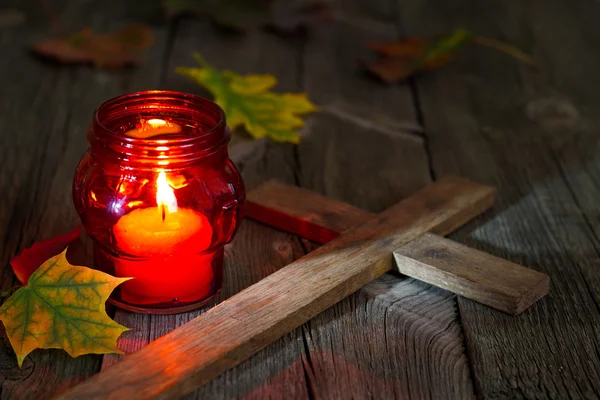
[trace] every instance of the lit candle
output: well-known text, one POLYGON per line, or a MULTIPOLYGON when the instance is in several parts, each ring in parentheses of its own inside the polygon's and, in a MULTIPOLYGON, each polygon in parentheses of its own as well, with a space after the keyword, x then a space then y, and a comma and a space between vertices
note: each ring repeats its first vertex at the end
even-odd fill
POLYGON ((98 107, 86 133, 90 146, 79 163, 73 181, 73 201, 84 228, 93 242, 94 268, 114 276, 134 278, 119 286, 107 300, 122 309, 138 312, 168 314, 193 310, 200 307, 222 290, 226 244, 231 242, 243 217, 245 190, 242 177, 229 158, 227 148, 230 138, 223 110, 212 101, 189 93, 155 90, 125 94, 109 100, 98 107))
POLYGON ((141 119, 137 125, 136 123, 136 128, 125 132, 125 136, 141 139, 147 139, 155 136, 169 134, 177 134, 181 132, 181 126, 172 122, 156 118, 150 119, 141 119))
POLYGON ((205 216, 191 209, 179 208, 173 188, 169 184, 165 171, 160 171, 156 183, 157 188, 156 197, 157 207, 136 209, 121 217, 114 226, 113 231, 118 247, 123 253, 121 257, 115 260, 115 272, 117 276, 135 278, 121 285, 121 297, 123 301, 135 304, 148 304, 197 301, 210 293, 213 278, 212 263, 213 253, 201 254, 211 245, 213 229, 205 216))

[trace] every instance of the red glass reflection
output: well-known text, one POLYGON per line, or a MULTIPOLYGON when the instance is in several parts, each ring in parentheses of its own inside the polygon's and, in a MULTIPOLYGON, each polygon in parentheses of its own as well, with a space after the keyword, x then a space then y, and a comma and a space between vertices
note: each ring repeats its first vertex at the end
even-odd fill
POLYGON ((211 101, 194 95, 167 91, 146 91, 126 95, 110 100, 99 107, 87 135, 90 147, 82 159, 75 174, 73 189, 74 202, 85 229, 94 242, 95 267, 114 276, 135 278, 122 284, 111 296, 111 302, 126 309, 144 312, 166 313, 187 311, 203 304, 221 289, 223 272, 223 246, 231 241, 242 216, 245 193, 241 176, 228 156, 227 147, 230 137, 222 110, 211 101))

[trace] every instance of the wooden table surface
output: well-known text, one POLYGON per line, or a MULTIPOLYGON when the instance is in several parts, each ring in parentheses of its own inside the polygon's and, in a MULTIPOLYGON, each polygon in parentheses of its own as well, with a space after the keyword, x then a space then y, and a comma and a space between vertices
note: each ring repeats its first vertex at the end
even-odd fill
MULTIPOLYGON (((457 174, 499 188, 499 199, 493 211, 459 230, 452 239, 546 273, 553 279, 549 295, 519 317, 513 317, 414 280, 389 274, 375 281, 188 397, 217 399, 480 398, 600 398, 600 238, 600 146, 598 131, 600 116, 600 28, 600 3, 592 0, 487 0, 343 0, 333 22, 316 27, 306 35, 284 38, 260 30, 241 36, 221 33, 205 21, 187 19, 153 27, 157 40, 140 68, 109 72, 87 67, 62 67, 33 58, 26 47, 51 34, 53 13, 66 32, 88 26, 102 31, 122 26, 132 13, 117 0, 58 0, 36 1, 0 0, 0 8, 16 8, 26 13, 24 24, 0 27, 0 232, 1 290, 8 290, 16 281, 8 264, 11 258, 32 243, 71 230, 79 221, 71 202, 71 176, 87 145, 85 133, 95 107, 108 98, 140 89, 161 88, 205 94, 195 84, 173 73, 176 66, 193 65, 191 51, 198 51, 216 66, 242 73, 272 73, 278 77, 280 91, 305 91, 323 111, 308 118, 304 140, 298 146, 261 142, 249 148, 243 143, 231 149, 250 189, 271 178, 307 188, 376 213, 445 174, 457 174), (401 84, 386 86, 361 73, 356 61, 370 57, 364 43, 370 40, 392 40, 401 36, 439 33, 460 26, 518 45, 540 63, 537 71, 487 48, 469 48, 447 67, 401 84)), ((114 356, 84 356, 74 359, 59 350, 34 351, 20 370, 6 339, 0 347, 0 399, 43 399, 78 382, 115 362, 114 356)), ((296 237, 247 220, 227 250, 225 285, 219 299, 225 299, 306 253, 312 245, 296 237)), ((117 319, 139 327, 120 343, 129 352, 197 315, 145 316, 117 312, 117 319)))

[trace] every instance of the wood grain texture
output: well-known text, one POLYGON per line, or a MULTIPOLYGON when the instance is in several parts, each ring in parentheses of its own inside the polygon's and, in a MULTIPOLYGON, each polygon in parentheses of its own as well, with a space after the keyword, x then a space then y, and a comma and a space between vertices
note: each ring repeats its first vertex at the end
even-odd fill
MULTIPOLYGON (((2 290, 8 290, 16 282, 9 265, 9 259, 34 242, 68 232, 80 222, 71 200, 71 187, 74 170, 87 147, 85 134, 95 108, 108 98, 149 85, 157 85, 160 71, 151 65, 121 74, 112 74, 87 67, 79 68, 62 68, 34 57, 27 50, 33 42, 52 36, 52 24, 40 2, 4 2, 2 7, 13 7, 27 14, 24 24, 0 29, 0 45, 2 52, 0 59, 0 160, 0 218, 1 262, 0 279, 2 290)), ((5 340, 0 346, 0 389, 2 399, 41 399, 78 383, 99 370, 101 356, 87 355, 73 359, 64 352, 57 350, 36 351, 26 358, 22 370, 17 367, 12 349, 5 340)), ((55 12, 59 11, 62 28, 67 32, 82 28, 81 22, 86 16, 95 15, 85 24, 100 31, 122 27, 123 17, 119 1, 96 1, 76 2, 59 0, 50 2, 55 12)), ((167 33, 163 28, 155 28, 157 42, 146 57, 160 59, 167 33)))
MULTIPOLYGON (((258 221, 273 220, 279 215, 293 215, 293 219, 297 219, 310 227, 307 229, 324 229, 334 232, 347 230, 376 215, 359 209, 350 205, 328 198, 307 190, 284 184, 271 180, 248 193, 248 198, 251 199, 252 207, 260 211, 251 213, 247 216, 258 221), (342 218, 345 212, 350 213, 347 221, 342 218), (274 216, 265 216, 263 212, 272 213, 274 216), (299 196, 303 199, 301 202, 299 196)), ((493 187, 480 185, 460 177, 452 176, 447 176, 440 182, 444 184, 476 188, 485 194, 484 198, 478 206, 481 213, 492 207, 496 191, 493 187)), ((458 228, 454 219, 450 219, 437 225, 431 230, 440 235, 445 235, 458 228)), ((304 228, 288 227, 282 227, 298 236, 304 228)), ((466 210, 467 214, 471 214, 474 210, 466 210)), ((319 237, 319 235, 310 233, 307 235, 319 237)), ((469 221, 470 217, 463 220, 469 221)))
MULTIPOLYGON (((394 251, 395 265, 394 269, 402 274, 425 282, 514 315, 519 314, 542 297, 547 294, 550 282, 547 275, 470 248, 432 234, 425 234, 394 251)), ((307 190, 271 181, 248 193, 246 216, 255 220, 319 243, 325 243, 337 237, 344 231, 368 219, 372 214, 335 200, 330 199, 307 190)))
MULTIPOLYGON (((426 144, 422 133, 410 84, 384 86, 362 73, 357 61, 369 59, 372 55, 364 44, 371 40, 394 40, 401 33, 395 19, 398 0, 345 0, 340 2, 336 22, 311 29, 301 57, 303 88, 325 111, 311 118, 306 129, 307 135, 297 148, 298 173, 296 185, 371 212, 379 212, 431 182, 426 144)), ((377 286, 392 291, 401 286, 397 298, 382 290, 371 298, 362 295, 370 286, 322 313, 303 327, 303 338, 308 355, 307 370, 316 398, 347 398, 349 393, 356 398, 472 398, 473 391, 455 297, 436 288, 390 274, 382 278, 394 282, 377 286), (365 324, 358 321, 368 321, 375 326, 363 332, 365 324), (429 318, 430 313, 443 315, 448 318, 429 318), (335 356, 324 357, 334 350, 335 356), (412 351, 417 343, 420 351, 412 351), (388 297, 400 300, 388 301, 388 297)))
POLYGON ((262 185, 248 193, 246 207, 246 217, 251 218, 274 227, 294 234, 319 244, 324 244, 336 238, 345 231, 369 219, 373 214, 342 202, 336 201, 308 190, 289 185, 285 185, 273 180, 262 185))
POLYGON ((424 234, 394 251, 397 267, 401 273, 502 311, 515 315, 519 314, 548 293, 550 281, 547 275, 467 247, 450 240, 431 234, 424 234))
POLYGON ((371 41, 395 40, 401 34, 393 18, 397 0, 339 0, 336 22, 315 27, 303 47, 300 60, 302 73, 300 78, 303 90, 324 110, 309 120, 306 138, 298 145, 297 156, 299 173, 297 185, 372 212, 382 211, 402 198, 407 197, 431 182, 425 145, 409 84, 388 86, 382 85, 360 71, 359 61, 373 57, 365 44, 371 41))
MULTIPOLYGON (((175 29, 163 87, 170 89, 208 95, 200 86, 174 73, 175 66, 195 65, 191 53, 197 50, 208 60, 219 68, 231 69, 241 73, 271 73, 278 77, 280 89, 297 92, 295 56, 297 48, 276 37, 260 32, 252 32, 245 36, 224 35, 208 23, 192 20, 183 20, 178 22, 175 29)), ((305 379, 304 367, 302 363, 304 349, 300 338, 301 332, 293 332, 236 368, 229 371, 188 397, 193 398, 265 398, 273 395, 288 398, 306 398, 310 389, 305 379)), ((226 248, 224 286, 215 302, 223 301, 305 254, 300 242, 289 234, 278 232, 251 221, 244 221, 233 243, 226 248)), ((147 344, 189 321, 212 307, 214 303, 196 312, 167 316, 134 314, 117 309, 115 319, 124 325, 135 328, 119 339, 119 346, 127 353, 139 350, 147 344)), ((258 156, 245 157, 242 167, 242 173, 248 189, 266 179, 274 178, 293 184, 296 171, 292 146, 266 142, 258 156)), ((112 355, 105 357, 102 366, 103 370, 116 363, 120 357, 112 355)))
MULTIPOLYGON (((356 333, 366 344, 368 336, 376 338, 373 349, 365 347, 354 348, 352 341, 341 338, 337 343, 332 341, 330 345, 340 354, 346 355, 353 359, 362 354, 370 357, 373 368, 362 371, 362 376, 350 375, 358 381, 347 385, 348 389, 358 385, 367 387, 371 391, 381 393, 380 398, 419 399, 473 399, 474 395, 467 358, 465 354, 464 341, 458 342, 456 338, 462 338, 462 332, 455 295, 443 290, 413 279, 401 279, 391 274, 387 274, 365 286, 360 296, 353 304, 358 308, 356 322, 358 326, 356 333), (379 353, 394 353, 396 357, 384 358, 370 356, 379 353), (389 380, 369 378, 368 371, 377 377, 388 377, 389 380), (386 333, 381 340, 380 331, 385 329, 386 333), (381 385, 385 385, 386 390, 378 390, 381 385), (423 371, 430 371, 426 378, 423 371)), ((344 393, 340 392, 331 397, 344 399, 344 393)), ((342 320, 349 326, 353 325, 348 316, 342 320)), ((341 363, 336 363, 332 366, 337 371, 341 363)), ((315 340, 323 339, 321 335, 315 335, 315 340)), ((322 369, 321 373, 327 373, 327 369, 322 369)), ((369 393, 365 390, 358 393, 369 393)))
POLYGON ((541 69, 537 72, 500 54, 480 48, 469 49, 449 66, 417 79, 415 83, 436 175, 459 174, 499 187, 499 195, 495 216, 453 236, 460 242, 548 274, 553 281, 549 294, 516 319, 467 300, 458 300, 478 394, 484 399, 595 398, 600 396, 600 294, 599 254, 597 198, 600 166, 597 128, 599 120, 597 87, 600 59, 595 54, 600 35, 596 27, 600 12, 600 3, 583 0, 567 3, 560 1, 507 2, 499 1, 484 2, 456 0, 443 2, 420 0, 398 3, 398 20, 408 34, 436 33, 464 25, 478 33, 508 41, 534 55, 541 69))
MULTIPOLYGON (((244 159, 244 175, 251 188, 272 176, 376 213, 431 181, 432 177, 453 173, 498 187, 501 194, 494 219, 479 219, 453 236, 455 240, 547 273, 556 281, 548 296, 516 319, 461 299, 462 318, 458 318, 455 297, 425 284, 386 275, 327 311, 205 387, 191 398, 300 398, 324 396, 342 399, 347 392, 358 398, 464 398, 473 395, 460 325, 464 323, 480 398, 592 398, 600 396, 600 267, 600 232, 597 205, 600 189, 597 89, 600 63, 597 54, 599 5, 591 0, 510 2, 403 0, 343 0, 334 22, 319 27, 302 39, 280 39, 258 31, 244 38, 217 34, 204 23, 188 20, 154 28, 158 40, 141 69, 107 72, 85 67, 62 68, 31 58, 24 48, 52 32, 46 9, 37 2, 7 1, 2 7, 15 7, 27 13, 26 23, 0 29, 0 128, 0 191, 1 284, 4 291, 14 283, 7 261, 30 243, 70 230, 77 220, 69 197, 71 174, 87 144, 84 135, 94 107, 108 98, 128 91, 158 87, 195 91, 197 86, 169 74, 175 65, 191 65, 190 51, 199 50, 218 65, 240 72, 268 72, 277 74, 283 90, 306 90, 325 112, 308 120, 305 139, 298 148, 267 143, 244 159), (399 33, 434 34, 461 26, 513 43, 533 54, 541 68, 536 73, 503 55, 481 48, 467 49, 450 65, 401 85, 381 86, 361 74, 354 61, 371 56, 362 44, 368 40, 394 39, 399 33)), ((0 347, 1 398, 40 398, 83 379, 98 367, 98 357, 89 356, 71 359, 59 351, 35 352, 19 371, 7 343, 0 347)), ((311 245, 247 220, 227 257, 226 293, 233 293, 304 253, 311 245)), ((120 1, 49 1, 66 32, 88 25, 97 30, 120 27, 125 19, 120 1)), ((131 319, 150 331, 138 340, 150 341, 184 322, 189 315, 159 319, 131 319)), ((137 338, 122 343, 138 346, 137 338)))
MULTIPOLYGON (((270 178, 306 187, 375 211, 381 210, 430 183, 423 138, 411 134, 417 125, 409 88, 394 89, 375 84, 352 67, 358 55, 367 53, 353 42, 394 37, 393 29, 387 22, 382 32, 377 20, 395 8, 395 0, 345 1, 341 9, 350 11, 342 19, 323 26, 319 36, 283 39, 260 32, 252 32, 243 37, 223 35, 207 24, 189 20, 179 21, 173 33, 164 88, 207 94, 193 83, 171 73, 176 65, 194 65, 190 53, 197 50, 219 67, 242 72, 274 73, 280 80, 276 90, 291 91, 307 90, 310 97, 323 107, 328 97, 343 113, 328 106, 326 112, 310 117, 304 130, 307 135, 299 148, 267 142, 236 151, 243 138, 235 138, 232 156, 241 161, 245 182, 250 189, 270 178), (338 76, 334 85, 326 86, 319 76, 327 68, 344 70, 344 79, 338 76), (376 112, 380 107, 369 106, 374 101, 386 106, 385 113, 364 114, 358 119, 347 119, 363 107, 376 112), (342 47, 344 57, 331 59, 336 65, 319 61, 319 50, 328 58, 342 47), (318 38, 329 34, 334 35, 323 42, 318 38), (357 15, 363 19, 347 21, 357 15)), ((403 307, 391 306, 384 289, 371 296, 353 295, 187 397, 191 399, 268 398, 347 397, 348 392, 357 398, 373 396, 383 398, 413 396, 417 398, 446 398, 450 392, 457 399, 469 398, 473 392, 455 298, 432 287, 391 275, 386 277, 395 284, 377 286, 394 291, 401 286, 397 299, 412 298, 416 292, 424 302, 403 301, 403 307), (393 366, 403 374, 392 374, 384 366, 393 366), (374 324, 367 335, 362 333, 367 322, 374 324), (446 315, 445 319, 431 318, 429 312, 446 315), (342 345, 334 337, 353 337, 342 345), (417 350, 405 343, 420 343, 417 350), (342 322, 363 320, 360 325, 342 322)), ((311 244, 246 220, 226 257, 225 284, 220 300, 225 299, 315 247, 311 244)), ((120 345, 128 352, 138 349, 197 315, 165 316, 143 316, 117 311, 116 318, 125 325, 150 330, 150 334, 125 336, 120 345)), ((116 357, 106 356, 103 363, 103 369, 115 363, 116 357)))
POLYGON ((58 397, 64 399, 89 398, 121 398, 142 399, 181 395, 201 386, 342 299, 392 268, 392 250, 426 232, 452 230, 473 218, 489 207, 493 198, 493 189, 456 178, 448 178, 429 186, 333 241, 274 273, 167 335, 151 343, 141 350, 127 357, 119 363, 58 397))
MULTIPOLYGON (((408 140, 416 138, 406 134, 420 130, 411 93, 408 85, 383 86, 378 84, 365 74, 361 73, 358 63, 373 56, 364 44, 370 41, 395 40, 400 33, 395 23, 393 11, 396 7, 396 0, 377 0, 367 2, 363 0, 339 0, 333 23, 317 25, 310 32, 310 37, 304 44, 300 61, 303 68, 302 81, 303 87, 314 101, 322 107, 325 115, 371 131, 373 135, 383 132, 392 137, 403 137, 408 140)), ((411 176, 403 171, 397 171, 406 178, 397 185, 405 184, 405 191, 409 182, 420 184, 418 174, 411 176)), ((363 161, 368 161, 366 156, 363 161)))

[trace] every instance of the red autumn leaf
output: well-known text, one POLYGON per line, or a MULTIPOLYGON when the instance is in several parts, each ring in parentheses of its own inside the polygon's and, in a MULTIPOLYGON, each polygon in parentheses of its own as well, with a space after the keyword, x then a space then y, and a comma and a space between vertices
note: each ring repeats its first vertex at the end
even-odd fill
POLYGON ((33 51, 40 56, 51 58, 63 63, 92 63, 100 67, 109 68, 121 68, 126 66, 139 64, 139 53, 152 45, 154 38, 149 27, 142 24, 130 24, 119 31, 105 34, 98 34, 87 28, 63 38, 52 39, 40 42, 33 46, 33 51))
POLYGON ((41 266, 47 260, 59 254, 71 243, 80 238, 81 231, 81 227, 79 226, 72 231, 66 234, 57 236, 51 239, 41 242, 34 243, 31 247, 25 249, 17 256, 12 259, 10 263, 15 275, 22 284, 26 285, 29 278, 37 268, 41 266))
POLYGON ((419 37, 407 37, 400 41, 393 43, 369 43, 368 46, 371 50, 383 56, 390 57, 412 57, 423 54, 429 44, 429 40, 427 38, 419 37))

